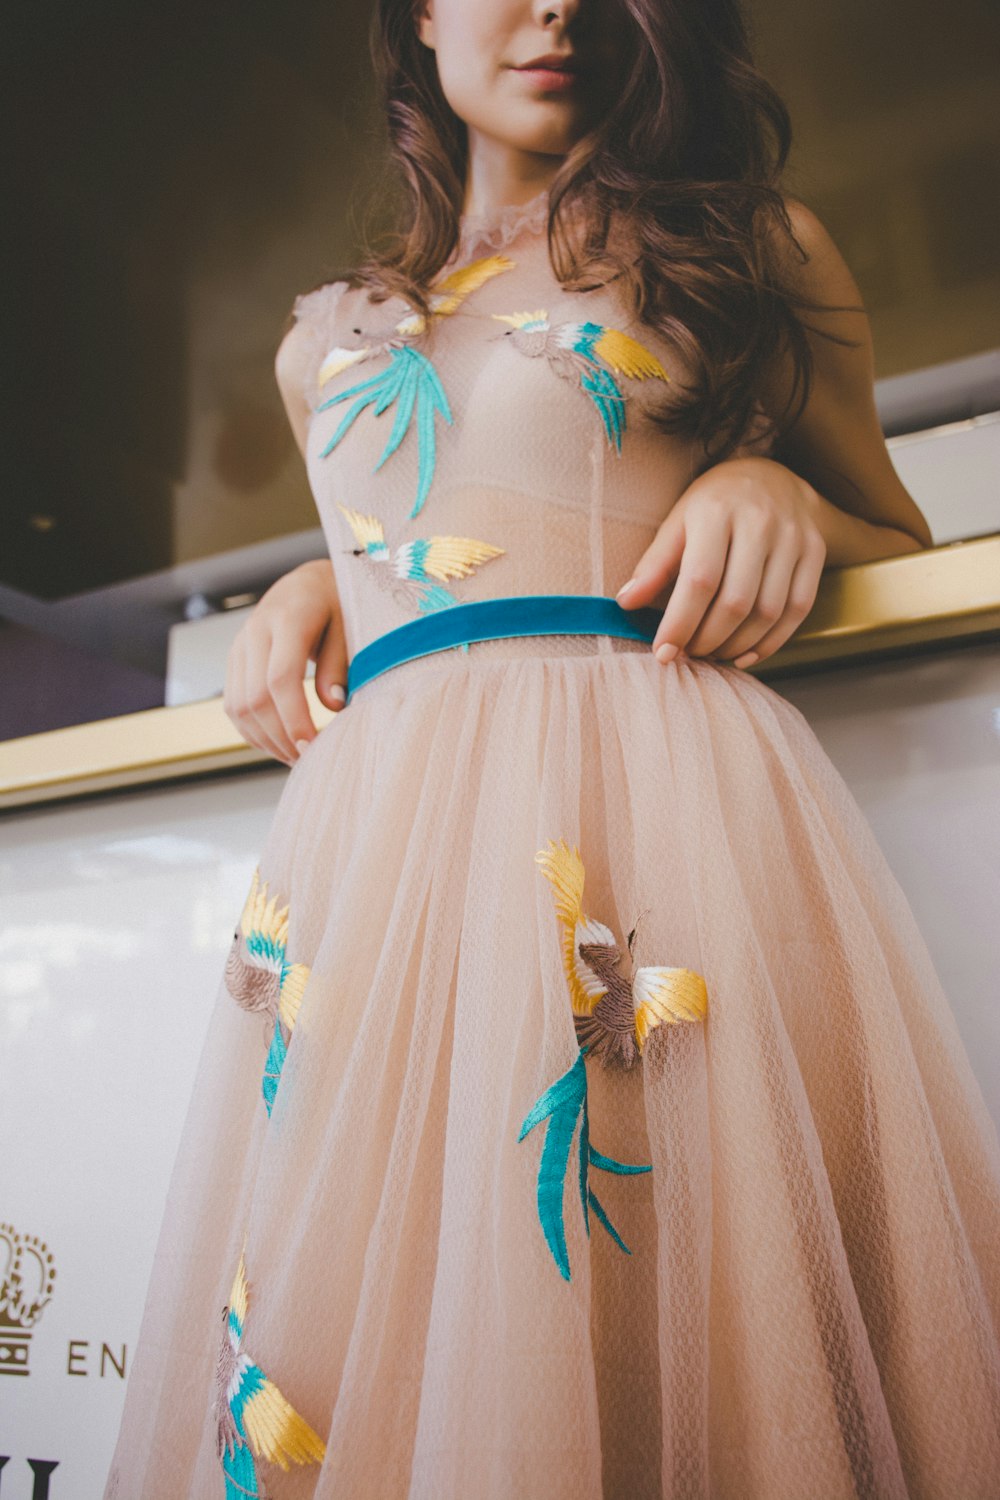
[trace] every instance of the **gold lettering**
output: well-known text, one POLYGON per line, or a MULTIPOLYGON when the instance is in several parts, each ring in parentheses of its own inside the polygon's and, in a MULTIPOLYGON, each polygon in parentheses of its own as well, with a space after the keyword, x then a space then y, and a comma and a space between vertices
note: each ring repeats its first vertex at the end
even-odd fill
POLYGON ((121 1346, 121 1361, 120 1365, 115 1359, 107 1344, 102 1342, 101 1349, 101 1359, 100 1372, 102 1379, 105 1373, 105 1356, 118 1374, 120 1378, 124 1379, 125 1375, 126 1353, 126 1346, 121 1346))

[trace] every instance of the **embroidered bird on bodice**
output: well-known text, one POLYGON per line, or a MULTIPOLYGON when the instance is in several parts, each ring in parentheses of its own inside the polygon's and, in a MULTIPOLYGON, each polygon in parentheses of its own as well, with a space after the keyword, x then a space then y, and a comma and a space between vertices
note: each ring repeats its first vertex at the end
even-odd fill
POLYGON ((289 962, 287 958, 288 905, 279 908, 276 897, 269 897, 267 884, 260 881, 259 870, 255 869, 250 890, 231 944, 224 971, 224 983, 231 997, 246 1011, 262 1013, 266 1017, 270 1045, 262 1082, 262 1091, 269 1116, 310 970, 303 964, 289 962))
POLYGON ((354 551, 362 560, 369 577, 407 608, 428 614, 461 602, 443 584, 443 580, 468 577, 482 564, 502 555, 505 549, 475 539, 445 535, 413 539, 391 550, 386 542, 383 524, 376 516, 364 514, 338 503, 338 507, 348 521, 357 545, 354 551))
MULTIPOLYGON (((578 849, 551 840, 534 858, 557 892, 556 908, 563 931, 563 961, 570 992, 577 1040, 590 1056, 601 1056, 603 1066, 614 1060, 630 1069, 642 1052, 650 1033, 661 1024, 703 1020, 707 1009, 707 987, 702 976, 684 967, 640 966, 630 979, 618 971, 622 953, 610 928, 584 914, 582 905, 585 871, 578 849)), ((630 957, 636 930, 634 926, 627 939, 630 957)))
MULTIPOLYGON (((319 388, 347 368, 388 354, 389 366, 369 379, 339 392, 317 406, 318 413, 350 399, 355 399, 319 456, 325 457, 334 449, 363 409, 372 405, 375 417, 396 404, 395 418, 386 444, 373 472, 377 472, 401 443, 415 414, 418 445, 418 487, 410 518, 417 516, 423 507, 432 481, 436 460, 435 418, 440 415, 449 426, 454 420, 443 385, 430 359, 413 345, 427 329, 427 319, 417 311, 403 317, 388 336, 380 339, 363 336, 361 328, 354 331, 366 341, 355 347, 336 345, 323 359, 316 378, 319 388)), ((431 318, 437 319, 451 315, 471 293, 493 277, 514 267, 514 262, 506 256, 496 255, 478 259, 443 276, 430 291, 431 318)))
POLYGON ((228 1305, 223 1311, 223 1328, 215 1369, 215 1414, 218 1452, 225 1476, 226 1500, 246 1500, 247 1496, 264 1498, 266 1492, 260 1483, 255 1460, 262 1458, 288 1471, 291 1464, 307 1464, 323 1461, 326 1446, 306 1420, 289 1403, 280 1390, 244 1352, 243 1342, 249 1303, 244 1242, 228 1305))
POLYGON ((546 309, 536 311, 492 315, 493 319, 513 325, 505 335, 519 352, 529 357, 545 357, 558 375, 578 383, 597 409, 609 441, 620 453, 623 433, 627 425, 625 396, 614 375, 641 380, 654 377, 668 383, 670 378, 658 358, 642 344, 624 332, 592 321, 551 323, 546 309))

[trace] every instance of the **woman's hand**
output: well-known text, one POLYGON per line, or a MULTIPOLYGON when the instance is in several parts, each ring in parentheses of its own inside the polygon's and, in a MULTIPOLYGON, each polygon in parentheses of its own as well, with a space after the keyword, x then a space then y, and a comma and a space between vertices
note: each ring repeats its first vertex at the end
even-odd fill
POLYGON ((671 595, 651 646, 661 660, 668 661, 679 651, 731 660, 741 668, 774 653, 794 632, 813 607, 828 548, 818 519, 820 498, 814 488, 784 465, 765 457, 753 456, 723 461, 699 476, 672 507, 633 572, 634 581, 616 596, 624 609, 647 604, 676 576, 671 595))
POLYGON ((309 711, 303 685, 308 661, 316 661, 315 687, 321 702, 334 711, 344 706, 347 675, 347 658, 339 602, 330 561, 322 559, 304 563, 276 581, 263 595, 233 641, 228 655, 223 708, 244 739, 291 766, 316 733, 309 711))

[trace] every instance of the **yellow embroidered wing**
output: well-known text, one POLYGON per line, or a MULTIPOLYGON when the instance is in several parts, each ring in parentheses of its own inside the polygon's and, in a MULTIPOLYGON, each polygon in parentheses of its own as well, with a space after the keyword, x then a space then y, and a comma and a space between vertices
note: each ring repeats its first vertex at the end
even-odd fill
POLYGON ((592 346, 596 354, 614 371, 636 379, 654 377, 669 382, 670 378, 657 357, 643 345, 629 335, 619 330, 605 327, 592 346))
POLYGON ((276 897, 268 898, 268 884, 260 882, 259 867, 254 872, 251 888, 241 920, 242 931, 247 938, 253 933, 259 949, 260 941, 267 940, 265 949, 282 971, 279 994, 279 1009, 282 1019, 291 1030, 294 1026, 310 971, 309 967, 299 963, 284 966, 289 926, 289 905, 278 908, 276 897))
POLYGON ((276 897, 268 898, 268 882, 260 883, 259 867, 254 870, 250 892, 245 903, 241 918, 241 928, 245 938, 255 933, 277 945, 285 946, 288 930, 288 906, 278 909, 276 897))
POLYGON ((370 515, 365 515, 338 502, 338 507, 346 517, 356 540, 361 547, 367 548, 370 543, 377 543, 384 544, 384 529, 381 522, 377 517, 370 515))
MULTIPOLYGON (((447 274, 431 286, 430 300, 433 317, 444 317, 453 313, 469 295, 497 274, 513 268, 515 262, 502 254, 476 260, 447 274)), ((418 311, 404 316, 396 326, 396 332, 411 337, 423 333, 427 321, 418 311)))
POLYGON ((563 929, 563 960, 574 1013, 589 1016, 598 1002, 607 992, 594 973, 579 957, 578 942, 582 936, 586 941, 615 944, 614 936, 607 927, 586 917, 582 908, 582 900, 585 872, 578 848, 570 849, 564 839, 557 843, 550 839, 547 848, 536 853, 535 859, 557 892, 556 910, 563 929))
POLYGON ((413 541, 399 546, 396 555, 396 570, 403 576, 414 578, 425 575, 441 580, 470 575, 478 565, 502 554, 505 549, 475 539, 442 535, 413 541))
POLYGON ((694 971, 683 967, 659 967, 649 966, 636 969, 633 978, 633 996, 636 1006, 635 1029, 637 1042, 641 1052, 650 1033, 662 1023, 673 1024, 685 1021, 702 1021, 707 1011, 707 988, 704 978, 694 971))
MULTIPOLYGON (((433 317, 444 317, 453 313, 469 295, 493 277, 514 267, 515 262, 504 255, 494 255, 476 260, 451 272, 432 285, 430 299, 433 317)), ((372 354, 375 346, 367 344, 356 349, 338 345, 330 349, 322 361, 317 374, 317 384, 320 390, 331 379, 351 365, 364 360, 372 354)), ((417 337, 425 331, 427 319, 419 312, 415 311, 403 316, 395 326, 394 333, 407 338, 417 337)))
POLYGON ((493 277, 514 267, 514 261, 504 255, 495 255, 476 260, 451 272, 434 284, 432 300, 435 316, 446 316, 453 312, 465 298, 493 277))
MULTIPOLYGON (((325 1455, 325 1445, 308 1423, 296 1412, 277 1387, 253 1361, 241 1354, 239 1367, 241 1384, 248 1374, 253 1377, 254 1389, 242 1405, 241 1416, 251 1453, 277 1464, 287 1472, 292 1462, 299 1464, 322 1460, 325 1455)), ((241 1345, 248 1312, 249 1293, 245 1264, 246 1236, 244 1240, 230 1298, 230 1312, 237 1320, 241 1345)))
POLYGON ((289 1403, 275 1384, 266 1375, 243 1407, 242 1418, 251 1452, 288 1471, 292 1463, 301 1464, 323 1460, 326 1446, 309 1424, 289 1403))
POLYGON ((310 971, 309 967, 298 962, 289 966, 285 972, 280 984, 279 1013, 282 1020, 290 1031, 294 1028, 310 971))
POLYGON ((546 309, 537 309, 533 311, 524 311, 512 314, 491 314, 494 320, 506 322, 516 329, 521 329, 531 326, 544 329, 549 327, 548 313, 546 309))
POLYGON ((372 353, 372 345, 366 345, 355 349, 342 346, 335 346, 328 351, 319 368, 317 375, 317 385, 320 390, 332 378, 354 364, 366 359, 372 353))
POLYGON ((229 1303, 230 1312, 235 1314, 241 1331, 245 1326, 248 1307, 248 1288, 245 1265, 245 1247, 246 1241, 244 1237, 244 1244, 240 1254, 239 1262, 230 1294, 229 1303))

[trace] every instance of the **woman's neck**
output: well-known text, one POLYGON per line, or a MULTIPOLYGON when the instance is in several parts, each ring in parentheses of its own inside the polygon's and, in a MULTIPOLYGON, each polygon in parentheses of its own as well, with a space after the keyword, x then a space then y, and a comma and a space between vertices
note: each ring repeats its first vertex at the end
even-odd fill
POLYGON ((462 214, 471 218, 490 219, 509 207, 519 207, 531 202, 548 189, 561 163, 561 159, 534 153, 514 153, 508 148, 487 141, 476 135, 470 141, 464 200, 462 214))

